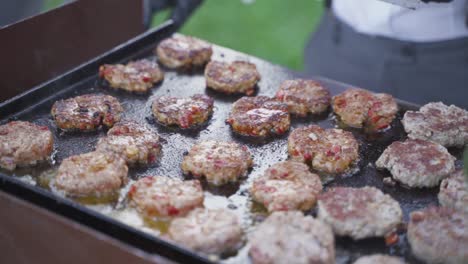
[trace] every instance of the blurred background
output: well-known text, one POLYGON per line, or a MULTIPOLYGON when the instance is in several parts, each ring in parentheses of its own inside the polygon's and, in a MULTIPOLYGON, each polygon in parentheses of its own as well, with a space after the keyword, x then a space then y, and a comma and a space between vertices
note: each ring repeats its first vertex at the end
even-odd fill
MULTIPOLYGON (((303 70, 304 66, 303 57, 306 42, 316 27, 321 17, 323 10, 323 0, 296 0, 292 1, 276 0, 206 0, 181 29, 182 33, 195 36, 223 46, 247 53, 296 70, 303 70)), ((156 26, 167 18, 169 11, 163 11, 153 17, 152 26, 156 26)), ((64 0, 46 0, 42 11, 47 11, 61 4, 64 0)))

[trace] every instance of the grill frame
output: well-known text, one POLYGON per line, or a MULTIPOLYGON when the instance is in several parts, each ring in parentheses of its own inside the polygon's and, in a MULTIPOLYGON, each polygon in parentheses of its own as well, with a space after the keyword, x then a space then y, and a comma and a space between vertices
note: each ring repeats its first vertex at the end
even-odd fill
MULTIPOLYGON (((0 173, 0 190, 15 196, 91 228, 97 231, 115 238, 130 246, 138 248, 151 254, 157 254, 176 262, 205 263, 214 263, 210 259, 151 235, 64 198, 58 196, 46 190, 25 183, 13 177, 0 173)), ((75 89, 85 82, 96 79, 99 66, 105 63, 115 63, 148 56, 159 41, 173 33, 174 27, 173 22, 167 21, 159 27, 147 32, 68 72, 0 104, 1 119, 3 123, 27 111, 33 107, 50 104, 51 93, 55 99, 75 89)), ((374 252, 376 248, 382 247, 381 240, 372 239, 357 243, 349 239, 343 238, 337 238, 337 244, 347 249, 338 256, 339 263, 349 263, 357 257, 365 254, 374 252)), ((278 74, 291 77, 305 77, 300 74, 252 57, 227 49, 215 46, 219 50, 231 58, 247 57, 257 64, 268 69, 267 74, 262 76, 263 79, 272 78, 278 74)), ((320 77, 314 78, 328 87, 333 95, 349 87, 349 85, 320 77)), ((402 248, 396 249, 398 255, 403 255, 409 263, 420 263, 409 252, 409 246, 405 240, 399 244, 402 248)), ((354 183, 352 177, 342 179, 333 182, 329 186, 343 185, 360 186, 373 181, 368 174, 367 182, 354 183)), ((418 109, 418 105, 408 102, 397 100, 401 110, 400 117, 403 111, 418 109)), ((463 150, 453 150, 459 164, 463 150)), ((432 204, 437 203, 437 198, 431 194, 431 199, 425 202, 432 204)), ((223 96, 217 96, 214 100, 224 100, 223 96)), ((267 87, 268 91, 277 87, 267 87)), ((375 152, 375 149, 368 149, 369 152, 375 152)), ((400 195, 397 190, 393 195, 400 195)), ((405 194, 409 198, 418 196, 413 196, 405 194)), ((199 75, 200 71, 192 74, 199 75)), ((421 193, 420 189, 414 193, 421 193)), ((190 78, 189 74, 184 78, 190 78)), ((381 150, 384 146, 378 146, 381 150)), ((302 120, 301 122, 311 122, 302 120)))

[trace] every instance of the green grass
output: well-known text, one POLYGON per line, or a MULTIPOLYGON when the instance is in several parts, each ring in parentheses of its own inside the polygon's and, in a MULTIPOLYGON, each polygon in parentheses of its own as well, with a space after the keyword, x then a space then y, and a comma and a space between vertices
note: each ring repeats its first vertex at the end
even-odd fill
MULTIPOLYGON (((310 35, 314 30, 323 12, 323 2, 319 0, 240 0, 206 0, 181 29, 182 33, 199 37, 208 41, 256 56, 287 67, 298 70, 303 69, 303 50, 310 35), (243 2, 253 2, 247 5, 243 2)), ((166 11, 158 14, 153 18, 152 25, 157 25, 168 16, 170 12, 166 11)), ((47 0, 43 10, 48 10, 61 4, 63 0, 47 0)))
MULTIPOLYGON (((182 33, 199 37, 214 43, 247 53, 293 69, 299 70, 303 69, 303 50, 310 35, 314 30, 323 12, 323 1, 299 0, 286 1, 282 0, 257 0, 250 4, 245 4, 240 0, 206 0, 204 3, 181 29, 182 33)), ((159 15, 153 20, 153 25, 158 24, 167 14, 159 15)))

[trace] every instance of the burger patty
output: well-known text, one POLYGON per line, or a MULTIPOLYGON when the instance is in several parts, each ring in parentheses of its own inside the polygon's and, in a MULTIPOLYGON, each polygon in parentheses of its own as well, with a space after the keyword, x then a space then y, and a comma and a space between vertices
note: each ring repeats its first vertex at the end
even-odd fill
POLYGON ((118 155, 110 152, 102 152, 96 151, 69 157, 63 160, 53 181, 52 186, 59 191, 63 192, 66 196, 75 197, 101 197, 114 194, 127 183, 128 168, 125 163, 125 160, 118 155))
POLYGON ((161 148, 159 137, 156 133, 146 126, 133 121, 122 121, 115 124, 114 127, 109 130, 106 137, 100 139, 95 150, 102 151, 110 151, 122 155, 125 159, 128 165, 142 164, 144 165, 154 163, 159 155, 161 148))
POLYGON ((402 120, 405 131, 408 133, 408 137, 414 139, 421 139, 435 142, 447 147, 456 146, 461 147, 468 144, 468 111, 452 105, 448 107, 441 102, 425 104, 419 111, 407 111, 402 120))
POLYGON ((136 61, 132 61, 125 65, 121 64, 113 64, 115 65, 106 64, 99 67, 99 76, 107 81, 112 88, 125 90, 132 92, 146 92, 157 83, 163 80, 164 74, 159 67, 157 63, 146 59, 136 61))
POLYGON ((243 235, 243 231, 236 215, 224 209, 209 210, 209 209, 197 208, 184 217, 174 219, 170 224, 168 232, 170 238, 176 242, 190 249, 207 254, 220 254, 228 252, 234 252, 242 245, 243 235))
POLYGON ((376 162, 377 168, 385 168, 390 171, 394 179, 411 187, 432 187, 438 185, 441 180, 449 176, 455 169, 455 158, 448 152, 446 148, 436 143, 417 139, 415 140, 409 139, 402 142, 393 142, 382 154, 376 162))
POLYGON ((288 105, 288 109, 291 114, 296 114, 300 116, 305 116, 309 113, 314 114, 319 114, 325 112, 328 108, 330 104, 330 94, 329 90, 316 81, 310 80, 297 79, 295 80, 287 80, 282 83, 276 94, 276 98, 280 101, 288 105))
POLYGON ((152 108, 153 114, 157 121, 165 125, 176 125, 184 129, 200 125, 206 122, 213 112, 214 100, 206 95, 197 94, 187 98, 180 98, 168 96, 156 97, 152 104, 152 108))
POLYGON ((304 216, 301 212, 295 211, 290 211, 286 212, 274 212, 251 233, 250 240, 249 256, 254 264, 262 264, 305 263, 328 264, 335 263, 335 252, 334 237, 330 227, 321 221, 308 216, 304 216))
POLYGON ((323 129, 315 124, 308 126, 294 129, 290 134, 288 140, 288 151, 292 160, 311 164, 312 168, 320 172, 331 174, 336 174, 345 172, 352 164, 356 162, 359 157, 359 145, 352 133, 339 129, 323 129))
POLYGON ((354 262, 354 264, 403 264, 405 263, 401 258, 397 257, 380 254, 376 254, 372 255, 366 256, 361 257, 354 262))
POLYGON ((335 234, 341 236, 349 236, 356 240, 372 237, 381 237, 393 231, 402 220, 402 211, 398 202, 378 189, 373 187, 354 188, 350 187, 338 187, 328 189, 326 193, 321 194, 318 201, 318 218, 331 226, 335 234))
POLYGON ((246 175, 249 168, 253 166, 252 156, 246 146, 240 145, 234 142, 226 142, 209 140, 201 142, 193 146, 186 156, 184 158, 181 167, 184 173, 187 174, 191 173, 195 177, 205 176, 207 181, 215 185, 221 185, 230 182, 234 182, 238 180, 238 178, 246 175))
POLYGON ((140 179, 132 185, 128 194, 130 201, 130 205, 134 206, 141 214, 149 218, 162 217, 171 217, 182 216, 197 207, 203 206, 204 194, 200 182, 197 180, 183 181, 180 179, 161 176, 148 176, 140 179))
POLYGON ((391 95, 382 93, 373 93, 366 90, 355 88, 351 88, 333 97, 332 101, 332 105, 335 113, 339 116, 341 121, 345 124, 352 127, 360 128, 364 127, 371 131, 376 131, 388 128, 395 117, 398 110, 398 107, 394 99, 391 95))
POLYGON ((263 137, 275 135, 281 135, 287 132, 290 126, 290 117, 288 111, 287 105, 265 96, 257 96, 255 97, 242 97, 233 104, 231 112, 226 122, 230 124, 233 130, 237 133, 242 135, 258 137, 263 137))
POLYGON ((419 259, 427 263, 448 264, 464 264, 468 258, 468 214, 448 208, 431 207, 411 213, 407 234, 408 238, 413 254, 419 259))
POLYGON ((241 94, 252 95, 255 91, 255 86, 260 79, 260 75, 256 68, 255 64, 243 61, 235 61, 230 63, 226 62, 212 61, 206 65, 205 72, 206 86, 214 90, 228 94, 241 94))
POLYGON ((192 37, 177 34, 160 42, 156 49, 156 53, 160 62, 167 67, 172 69, 181 68, 189 69, 187 68, 202 66, 210 60, 213 52, 210 44, 202 40, 192 37))
POLYGON ((89 131, 97 129, 102 125, 109 127, 111 127, 120 120, 123 109, 118 100, 112 96, 99 94, 87 94, 55 102, 52 108, 51 113, 56 123, 57 127, 64 130, 74 130, 89 131))
POLYGON ((308 210, 314 207, 318 196, 322 190, 322 185, 319 176, 310 172, 308 166, 302 163, 291 161, 285 161, 275 164, 267 169, 263 175, 255 180, 250 191, 254 201, 258 202, 264 205, 269 212, 275 211, 298 210, 308 210))
POLYGON ((41 161, 50 160, 53 149, 54 140, 52 134, 47 126, 40 126, 29 122, 21 121, 13 121, 0 126, 0 167, 9 170, 13 170, 18 166, 32 166, 41 161))
POLYGON ((445 207, 448 207, 463 211, 468 214, 468 184, 465 179, 463 170, 461 169, 452 174, 447 178, 442 181, 440 187, 440 191, 438 195, 439 204, 445 207))

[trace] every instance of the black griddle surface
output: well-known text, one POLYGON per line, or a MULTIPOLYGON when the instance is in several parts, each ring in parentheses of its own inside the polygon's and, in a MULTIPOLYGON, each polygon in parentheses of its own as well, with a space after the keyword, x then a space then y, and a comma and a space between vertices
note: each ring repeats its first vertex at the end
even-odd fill
MULTIPOLYGON (((97 70, 93 76, 71 84, 62 86, 59 91, 20 105, 12 115, 2 118, 2 124, 12 119, 24 120, 48 126, 54 134, 56 154, 55 158, 56 164, 51 167, 57 167, 63 159, 69 156, 92 151, 98 139, 105 135, 105 131, 82 133, 65 133, 57 129, 50 115, 52 104, 57 100, 88 93, 100 93, 115 96, 122 104, 125 110, 123 118, 135 120, 143 123, 147 123, 156 130, 163 139, 162 156, 157 164, 148 168, 130 168, 130 178, 135 179, 149 175, 157 175, 184 178, 180 166, 184 152, 198 141, 211 139, 220 140, 231 140, 248 145, 253 155, 255 166, 246 179, 242 180, 240 185, 233 184, 217 188, 204 184, 204 189, 226 202, 227 207, 241 214, 248 231, 265 216, 250 209, 251 203, 247 190, 252 180, 273 164, 287 159, 287 135, 281 137, 264 140, 256 140, 235 135, 225 122, 232 104, 242 96, 229 96, 217 93, 206 88, 202 71, 179 73, 165 69, 166 74, 163 82, 157 86, 147 95, 138 95, 107 88, 97 77, 97 70), (163 95, 180 96, 190 96, 197 93, 206 94, 216 99, 214 113, 210 121, 199 129, 183 130, 161 126, 155 122, 151 114, 151 102, 154 97, 163 95)), ((438 188, 422 189, 410 189, 397 185, 393 187, 382 184, 382 179, 391 175, 387 171, 376 171, 374 164, 384 149, 393 141, 406 139, 400 120, 405 110, 418 107, 408 103, 400 102, 400 112, 391 129, 379 134, 370 135, 364 134, 361 130, 345 128, 353 133, 360 143, 360 153, 359 170, 353 174, 337 178, 325 185, 325 190, 332 186, 351 186, 355 187, 374 186, 389 194, 399 202, 404 213, 404 220, 407 221, 410 212, 431 205, 437 205, 438 188)), ((390 247, 385 245, 384 239, 368 239, 356 241, 346 238, 337 238, 337 263, 352 263, 357 257, 368 254, 381 253, 403 256, 408 263, 419 263, 412 255, 404 233, 398 243, 390 247)), ((258 85, 258 95, 273 96, 282 81, 300 76, 296 73, 256 58, 225 48, 215 46, 213 59, 222 61, 245 60, 255 63, 262 78, 258 85)), ((330 109, 327 114, 317 117, 298 118, 292 117, 292 129, 311 124, 317 124, 325 128, 337 127, 337 123, 330 109)), ((334 95, 351 86, 322 78, 312 78, 320 81, 334 95)), ((227 262, 236 263, 248 262, 245 248, 236 256, 227 258, 227 262)), ((37 175, 51 166, 43 166, 33 170, 19 170, 14 173, 20 175, 28 174, 37 175)), ((461 165, 461 149, 450 149, 451 153, 457 157, 457 164, 461 165)), ((156 59, 148 52, 139 58, 146 58, 156 59)), ((118 60, 125 62, 132 56, 128 55, 118 60)), ((108 64, 117 61, 103 61, 108 64)), ((1 174, 11 174, 3 170, 1 174)))

